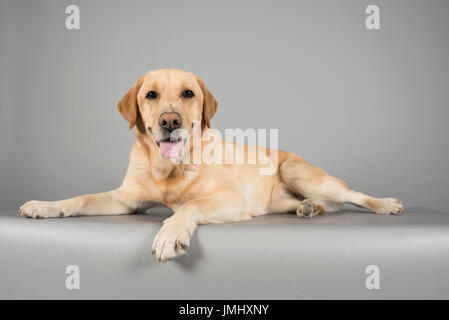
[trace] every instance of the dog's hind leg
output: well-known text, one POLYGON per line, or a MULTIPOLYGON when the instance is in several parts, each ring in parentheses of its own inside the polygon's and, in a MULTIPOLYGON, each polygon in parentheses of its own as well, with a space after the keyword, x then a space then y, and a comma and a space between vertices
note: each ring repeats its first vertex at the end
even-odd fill
POLYGON ((392 198, 375 198, 362 193, 350 190, 343 181, 326 173, 325 171, 306 162, 301 157, 294 155, 290 155, 280 166, 280 174, 281 178, 291 191, 311 201, 315 204, 313 208, 317 207, 316 211, 321 213, 323 211, 336 211, 340 209, 344 203, 349 203, 369 209, 379 214, 399 214, 403 207, 399 200, 392 198))

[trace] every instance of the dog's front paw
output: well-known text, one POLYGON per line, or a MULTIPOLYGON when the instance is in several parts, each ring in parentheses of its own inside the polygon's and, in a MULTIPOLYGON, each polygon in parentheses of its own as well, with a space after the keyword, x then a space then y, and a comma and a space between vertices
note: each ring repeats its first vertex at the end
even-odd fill
POLYGON ((57 205, 52 202, 32 200, 27 202, 21 206, 18 212, 21 215, 30 218, 34 218, 38 219, 56 217, 64 217, 64 210, 57 205))
POLYGON ((156 236, 153 243, 152 250, 152 254, 155 254, 158 261, 164 262, 170 259, 172 259, 182 254, 186 253, 185 248, 189 246, 190 240, 191 235, 186 227, 182 224, 173 220, 167 220, 162 227, 156 236))
POLYGON ((403 206, 402 204, 398 199, 394 198, 384 198, 382 199, 381 200, 381 204, 376 211, 376 213, 381 214, 401 214, 399 213, 403 210, 403 206))

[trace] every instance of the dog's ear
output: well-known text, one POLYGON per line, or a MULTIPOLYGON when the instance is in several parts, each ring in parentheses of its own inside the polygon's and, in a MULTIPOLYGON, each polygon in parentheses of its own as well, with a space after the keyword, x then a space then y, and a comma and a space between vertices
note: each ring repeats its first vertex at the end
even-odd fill
POLYGON ((143 82, 143 77, 140 77, 134 85, 128 92, 120 101, 118 104, 118 108, 120 113, 123 117, 129 124, 129 128, 132 129, 136 123, 137 119, 140 114, 139 113, 137 99, 137 94, 143 82))
POLYGON ((202 91, 204 99, 203 105, 201 127, 203 128, 201 129, 210 128, 210 119, 213 117, 216 112, 218 103, 210 91, 209 91, 200 77, 196 76, 196 78, 202 91))

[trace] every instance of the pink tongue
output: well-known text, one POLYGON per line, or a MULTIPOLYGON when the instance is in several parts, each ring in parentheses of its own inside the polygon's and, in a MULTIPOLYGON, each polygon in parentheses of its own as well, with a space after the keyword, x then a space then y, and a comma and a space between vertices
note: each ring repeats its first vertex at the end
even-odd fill
POLYGON ((165 157, 170 158, 177 158, 182 156, 183 146, 183 142, 184 141, 181 140, 177 141, 161 141, 160 144, 160 148, 161 152, 165 157))

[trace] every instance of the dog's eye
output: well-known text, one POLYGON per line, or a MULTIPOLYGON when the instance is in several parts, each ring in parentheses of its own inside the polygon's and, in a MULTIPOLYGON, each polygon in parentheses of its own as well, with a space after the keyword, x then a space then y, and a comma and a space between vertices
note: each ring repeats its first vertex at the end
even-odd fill
POLYGON ((156 99, 158 96, 156 92, 154 91, 150 91, 146 96, 147 99, 156 99))
POLYGON ((185 98, 190 98, 194 97, 194 93, 190 90, 185 90, 182 92, 182 96, 185 98))

